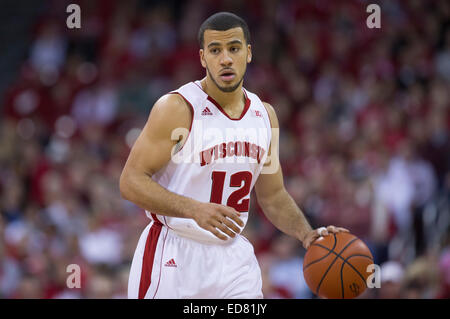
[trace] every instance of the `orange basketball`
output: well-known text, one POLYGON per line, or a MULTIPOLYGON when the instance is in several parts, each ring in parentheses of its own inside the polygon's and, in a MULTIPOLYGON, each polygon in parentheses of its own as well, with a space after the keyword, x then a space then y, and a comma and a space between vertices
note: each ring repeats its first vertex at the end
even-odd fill
POLYGON ((367 272, 367 267, 373 263, 373 257, 370 251, 363 241, 357 237, 349 233, 340 232, 336 234, 332 234, 319 238, 312 243, 305 255, 303 265, 303 274, 306 282, 313 293, 323 298, 336 299, 350 299, 358 296, 365 291, 367 287, 366 280, 371 273, 367 272))

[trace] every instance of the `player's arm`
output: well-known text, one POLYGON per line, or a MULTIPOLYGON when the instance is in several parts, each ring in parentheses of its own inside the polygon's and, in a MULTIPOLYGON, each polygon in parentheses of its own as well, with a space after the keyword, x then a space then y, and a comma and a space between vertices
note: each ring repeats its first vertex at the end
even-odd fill
MULTIPOLYGON (((303 213, 284 187, 283 176, 278 154, 278 134, 272 134, 273 136, 269 152, 269 156, 271 161, 270 165, 277 168, 275 173, 266 174, 262 173, 258 178, 255 185, 255 190, 258 202, 267 218, 273 224, 281 231, 300 240, 306 250, 313 241, 322 235, 324 236, 331 232, 347 231, 346 229, 333 226, 313 230, 303 213)), ((269 115, 272 127, 276 133, 279 128, 279 123, 275 112, 272 106, 268 103, 264 103, 269 115)))
POLYGON ((224 241, 227 237, 220 233, 217 229, 233 238, 240 230, 230 219, 243 226, 242 222, 239 218, 239 213, 232 208, 217 204, 200 202, 195 200, 169 191, 153 180, 152 175, 166 165, 170 161, 174 145, 178 148, 182 146, 186 136, 180 136, 173 140, 172 133, 175 129, 185 128, 188 133, 192 118, 191 110, 182 97, 177 94, 169 94, 162 97, 156 102, 151 111, 147 122, 132 148, 121 175, 120 180, 120 189, 122 197, 134 203, 144 209, 156 214, 184 218, 193 218, 199 226, 211 232, 224 241))

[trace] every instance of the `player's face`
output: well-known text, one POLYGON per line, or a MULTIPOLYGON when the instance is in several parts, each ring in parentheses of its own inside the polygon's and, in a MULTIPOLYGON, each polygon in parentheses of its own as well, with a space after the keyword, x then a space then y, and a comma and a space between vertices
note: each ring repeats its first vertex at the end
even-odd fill
POLYGON ((247 63, 251 62, 251 46, 246 42, 242 28, 238 27, 224 31, 208 30, 204 31, 204 47, 200 51, 200 55, 202 66, 207 69, 207 74, 219 89, 224 92, 232 92, 237 89, 242 82, 246 69, 247 63))

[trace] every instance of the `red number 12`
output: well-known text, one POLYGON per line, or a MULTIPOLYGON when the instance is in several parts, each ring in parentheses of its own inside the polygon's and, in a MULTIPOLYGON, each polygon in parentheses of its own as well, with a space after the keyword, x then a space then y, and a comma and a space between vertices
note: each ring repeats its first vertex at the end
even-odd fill
MULTIPOLYGON (((226 205, 235 209, 239 212, 248 212, 249 208, 249 199, 244 199, 240 204, 239 201, 249 194, 252 178, 252 173, 248 171, 242 171, 232 174, 230 177, 230 187, 241 187, 232 193, 231 193, 227 201, 226 205)), ((222 199, 226 172, 220 171, 212 171, 212 185, 210 201, 212 203, 222 204, 222 199)))

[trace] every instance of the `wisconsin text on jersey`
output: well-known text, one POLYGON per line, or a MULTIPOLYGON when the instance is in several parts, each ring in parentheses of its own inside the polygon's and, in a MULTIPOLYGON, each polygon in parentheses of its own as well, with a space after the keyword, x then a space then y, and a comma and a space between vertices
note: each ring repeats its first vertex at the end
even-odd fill
POLYGON ((217 144, 214 146, 205 150, 203 150, 199 153, 201 166, 203 166, 211 163, 213 159, 215 160, 222 159, 226 157, 239 156, 249 157, 256 160, 259 164, 264 155, 266 150, 256 144, 249 142, 235 141, 237 142, 232 142, 217 144))

